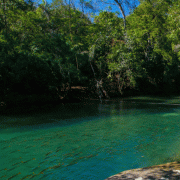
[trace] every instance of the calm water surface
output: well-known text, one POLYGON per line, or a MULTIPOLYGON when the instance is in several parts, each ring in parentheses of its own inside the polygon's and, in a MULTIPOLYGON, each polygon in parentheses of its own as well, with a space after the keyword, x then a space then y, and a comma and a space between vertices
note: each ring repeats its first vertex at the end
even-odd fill
POLYGON ((171 105, 154 102, 144 102, 116 100, 117 101, 105 101, 101 104, 97 101, 86 103, 60 105, 53 109, 47 109, 43 112, 31 113, 24 115, 4 116, 0 116, 0 179, 6 180, 7 179, 17 180, 21 179, 66 180, 102 180, 121 171, 164 163, 175 160, 180 156, 180 106, 176 105, 171 105))

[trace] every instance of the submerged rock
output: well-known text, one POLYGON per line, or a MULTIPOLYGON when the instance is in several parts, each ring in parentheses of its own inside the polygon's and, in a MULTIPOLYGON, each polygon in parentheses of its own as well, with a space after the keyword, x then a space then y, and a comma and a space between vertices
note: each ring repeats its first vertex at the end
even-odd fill
POLYGON ((173 162, 165 164, 153 166, 142 168, 135 169, 124 171, 120 173, 110 177, 105 180, 109 180, 146 180, 161 180, 159 179, 168 180, 180 180, 180 163, 179 161, 177 162, 173 162))

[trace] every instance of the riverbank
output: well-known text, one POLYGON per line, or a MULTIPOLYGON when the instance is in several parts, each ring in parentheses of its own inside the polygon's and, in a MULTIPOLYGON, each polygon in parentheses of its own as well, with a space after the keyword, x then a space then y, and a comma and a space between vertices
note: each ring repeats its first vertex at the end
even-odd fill
POLYGON ((165 164, 158 165, 142 168, 135 169, 124 171, 108 178, 106 180, 143 180, 179 180, 180 178, 180 161, 176 161, 178 162, 173 162, 165 164))

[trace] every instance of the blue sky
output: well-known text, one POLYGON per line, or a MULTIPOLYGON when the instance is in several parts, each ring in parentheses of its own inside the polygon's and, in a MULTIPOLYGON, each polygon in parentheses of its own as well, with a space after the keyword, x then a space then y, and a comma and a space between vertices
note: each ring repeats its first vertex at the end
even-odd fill
MULTIPOLYGON (((101 2, 102 0, 90 0, 88 1, 91 1, 93 6, 97 9, 96 10, 94 13, 98 15, 99 11, 101 10, 105 10, 113 12, 118 12, 121 14, 118 16, 122 17, 121 13, 117 5, 116 4, 113 0, 103 0, 103 1, 105 2, 101 2), (111 5, 111 9, 109 8, 111 5)), ((124 2, 126 1, 133 6, 137 6, 136 7, 139 5, 139 1, 137 0, 121 0, 120 1, 124 2)), ((81 1, 79 0, 69 0, 74 3, 76 8, 79 8, 77 9, 82 10, 82 7, 79 2, 81 1)), ((127 15, 131 12, 130 11, 126 4, 124 3, 122 4, 125 12, 125 15, 127 15)), ((84 13, 92 13, 92 10, 84 8, 84 13)), ((53 1, 51 0, 47 0, 48 3, 50 3, 53 1)), ((64 0, 68 3, 70 1, 68 0, 64 0)), ((39 0, 40 3, 43 0, 39 0)), ((87 2, 88 0, 86 0, 85 1, 87 2)))

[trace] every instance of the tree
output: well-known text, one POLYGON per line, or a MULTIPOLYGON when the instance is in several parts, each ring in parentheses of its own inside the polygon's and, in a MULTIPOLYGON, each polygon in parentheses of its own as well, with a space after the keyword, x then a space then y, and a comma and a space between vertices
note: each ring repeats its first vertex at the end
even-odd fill
POLYGON ((128 17, 129 28, 127 32, 131 39, 134 38, 137 45, 139 47, 138 52, 136 51, 134 52, 136 57, 138 56, 142 57, 141 62, 141 67, 146 70, 146 75, 145 80, 154 86, 152 87, 157 89, 157 91, 162 91, 164 87, 172 81, 172 76, 169 75, 170 71, 169 70, 171 66, 177 65, 177 60, 172 49, 173 48, 169 45, 173 42, 169 39, 167 35, 169 30, 168 29, 167 22, 168 14, 169 2, 163 1, 164 2, 159 1, 155 1, 151 0, 152 1, 143 1, 130 17, 128 17), (144 55, 144 57, 141 56, 144 55))

